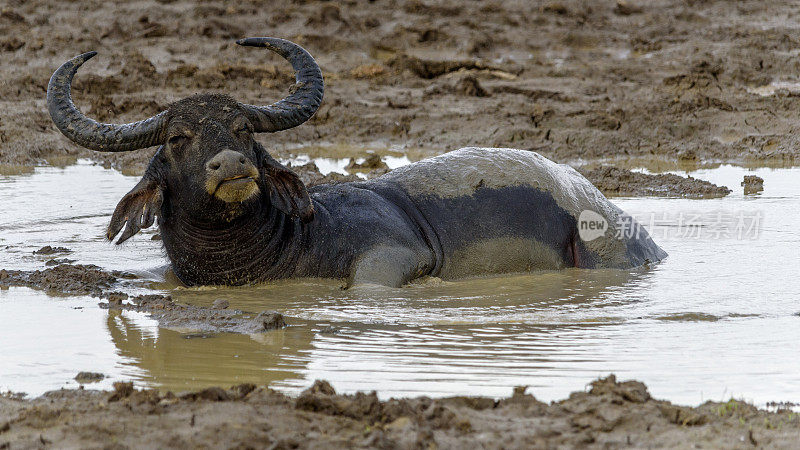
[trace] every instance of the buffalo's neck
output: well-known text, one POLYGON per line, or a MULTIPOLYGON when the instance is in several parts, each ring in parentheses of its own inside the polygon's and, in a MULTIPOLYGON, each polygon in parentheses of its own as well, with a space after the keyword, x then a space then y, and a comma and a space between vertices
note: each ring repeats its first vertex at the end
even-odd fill
POLYGON ((200 220, 178 212, 167 215, 164 220, 159 219, 159 226, 165 248, 177 276, 186 284, 235 285, 292 277, 309 230, 298 222, 269 206, 261 206, 228 222, 212 222, 200 220))

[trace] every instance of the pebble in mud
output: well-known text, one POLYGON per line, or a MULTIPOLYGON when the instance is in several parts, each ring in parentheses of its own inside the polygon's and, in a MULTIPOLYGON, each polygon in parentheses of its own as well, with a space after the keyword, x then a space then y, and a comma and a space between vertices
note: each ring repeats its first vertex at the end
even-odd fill
POLYGON ((118 305, 122 303, 123 301, 128 299, 130 297, 126 293, 120 292, 110 292, 105 294, 106 299, 108 300, 109 304, 113 304, 118 305))
POLYGON ((99 382, 105 378, 105 374, 94 372, 82 371, 77 374, 74 378, 78 383, 83 384, 99 382))
POLYGON ((228 308, 230 304, 228 300, 222 299, 216 299, 212 304, 212 308, 217 309, 226 309, 228 308))
POLYGON ((694 162, 698 161, 697 155, 694 149, 686 149, 678 152, 677 156, 679 161, 688 162, 694 162))
POLYGON ((614 13, 618 15, 625 16, 634 14, 638 14, 643 12, 643 8, 641 6, 637 5, 625 0, 617 0, 616 5, 614 9, 614 13))
POLYGON ((747 195, 762 192, 764 188, 764 181, 761 177, 753 175, 745 175, 741 184, 744 189, 744 194, 747 195))
POLYGON ((274 330, 286 327, 286 324, 283 317, 280 313, 273 311, 262 311, 250 322, 248 330, 252 332, 260 332, 274 330))
POLYGON ((45 266, 52 267, 52 266, 56 266, 62 264, 68 264, 73 263, 76 261, 71 259, 65 258, 59 258, 57 259, 53 259, 46 262, 45 261, 45 266))
POLYGON ((340 333, 341 332, 341 328, 332 326, 328 326, 319 330, 318 333, 322 335, 335 335, 340 333))
POLYGON ((43 255, 49 255, 59 253, 73 253, 70 249, 63 247, 54 247, 47 245, 33 252, 34 254, 43 255))
POLYGON ((362 163, 357 163, 354 157, 345 168, 348 172, 359 172, 364 171, 369 172, 378 169, 388 171, 388 167, 386 163, 382 161, 381 155, 376 154, 369 154, 362 163))
POLYGON ((310 162, 303 165, 288 165, 301 179, 306 186, 309 187, 320 184, 341 182, 358 181, 361 179, 354 174, 347 175, 343 175, 336 172, 332 172, 323 176, 314 162, 310 162))
POLYGON ((454 88, 456 92, 466 96, 483 97, 491 96, 491 93, 483 87, 475 76, 471 75, 465 75, 456 84, 454 88))

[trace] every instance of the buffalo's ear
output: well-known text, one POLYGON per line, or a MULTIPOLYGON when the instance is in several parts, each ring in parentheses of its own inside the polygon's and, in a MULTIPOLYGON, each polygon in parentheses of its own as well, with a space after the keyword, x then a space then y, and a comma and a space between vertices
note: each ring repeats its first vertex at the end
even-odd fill
POLYGON ((271 205, 288 215, 295 218, 300 218, 302 222, 306 223, 313 219, 314 211, 313 204, 304 184, 298 175, 278 162, 269 155, 265 155, 262 165, 261 174, 268 193, 271 205))
POLYGON ((160 209, 163 199, 162 189, 157 181, 146 173, 136 186, 120 200, 113 214, 107 230, 106 237, 111 241, 126 224, 124 231, 115 244, 120 244, 141 230, 149 227, 153 224, 155 216, 160 213, 160 209))

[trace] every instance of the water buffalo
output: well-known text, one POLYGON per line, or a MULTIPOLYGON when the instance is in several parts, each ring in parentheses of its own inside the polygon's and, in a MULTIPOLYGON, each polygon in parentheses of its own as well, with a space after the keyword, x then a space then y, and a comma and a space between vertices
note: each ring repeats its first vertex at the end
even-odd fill
POLYGON ((155 217, 175 274, 186 284, 245 284, 292 277, 319 277, 345 279, 350 283, 374 283, 397 286, 426 275, 452 279, 476 275, 574 267, 630 268, 663 259, 666 255, 641 228, 634 233, 619 233, 622 223, 632 230, 637 224, 602 195, 591 183, 569 166, 556 164, 534 152, 509 149, 465 148, 405 166, 370 181, 320 185, 307 189, 296 174, 278 162, 254 138, 254 133, 282 131, 300 125, 314 115, 323 97, 323 79, 318 65, 306 51, 292 42, 274 38, 250 38, 237 41, 242 46, 266 47, 287 59, 296 72, 296 87, 288 97, 268 106, 247 105, 221 94, 199 94, 177 101, 155 117, 125 125, 101 124, 83 115, 71 101, 70 86, 77 69, 96 52, 84 53, 66 62, 51 76, 46 103, 54 123, 69 139, 89 149, 108 152, 127 151, 160 145, 141 180, 117 205, 106 232, 110 241, 124 228, 117 244, 154 223, 155 217), (586 225, 601 232, 599 236, 581 233, 586 225))

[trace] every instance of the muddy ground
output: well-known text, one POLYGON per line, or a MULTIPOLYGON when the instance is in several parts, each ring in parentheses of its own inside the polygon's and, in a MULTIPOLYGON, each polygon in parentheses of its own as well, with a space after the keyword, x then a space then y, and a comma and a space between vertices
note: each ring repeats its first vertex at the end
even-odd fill
MULTIPOLYGON (((726 162, 755 166, 794 165, 800 157, 796 131, 800 110, 800 65, 800 5, 787 1, 619 0, 510 1, 408 0, 266 2, 213 0, 198 2, 179 0, 57 2, 50 0, 9 0, 0 9, 0 173, 25 171, 38 164, 65 165, 85 156, 127 173, 140 174, 154 149, 120 154, 95 154, 73 145, 54 128, 45 109, 46 82, 57 66, 78 53, 96 49, 100 55, 82 67, 74 83, 74 100, 85 113, 99 120, 116 123, 139 120, 163 110, 171 101, 199 92, 225 92, 246 103, 268 104, 285 96, 293 80, 289 65, 273 54, 232 44, 239 37, 271 35, 295 40, 311 52, 323 68, 327 89, 321 109, 306 125, 258 139, 281 159, 296 156, 350 158, 405 153, 413 160, 469 145, 529 148, 559 162, 574 164, 608 195, 724 196, 724 190, 692 179, 667 175, 646 176, 626 169, 643 165, 655 170, 691 169, 726 162)), ((499 402, 481 398, 417 399, 380 402, 372 395, 336 396, 322 383, 296 400, 263 388, 212 389, 182 396, 118 388, 116 392, 60 391, 32 400, 0 398, 0 448, 55 446, 136 447, 140 446, 339 447, 472 447, 477 442, 487 447, 625 446, 792 447, 800 438, 798 416, 789 412, 767 413, 739 401, 688 408, 650 399, 643 385, 605 379, 563 401, 548 406, 520 392, 499 402)), ((16 285, 101 297, 108 307, 143 309, 168 325, 173 312, 183 308, 166 298, 125 297, 114 290, 132 279, 89 266, 72 265, 68 253, 55 250, 52 264, 38 272, 0 271, 0 286, 16 285)), ((274 315, 251 316, 219 306, 177 314, 225 331, 260 332, 280 324, 274 315)), ((324 177, 311 166, 297 169, 309 184, 350 179, 336 175, 324 177)), ((356 168, 372 177, 385 172, 384 166, 356 168)))
POLYGON ((297 153, 343 157, 364 156, 365 148, 382 153, 402 150, 415 159, 470 145, 515 147, 534 150, 560 162, 579 164, 604 159, 625 167, 635 161, 672 168, 679 162, 699 165, 723 161, 757 165, 792 165, 798 157, 795 128, 800 112, 800 94, 787 83, 798 80, 799 6, 793 2, 669 0, 651 1, 484 1, 410 0, 270 2, 269 7, 254 1, 107 1, 65 2, 10 0, 0 13, 0 52, 4 63, 0 69, 0 165, 28 166, 44 162, 63 164, 85 155, 131 173, 140 172, 153 149, 118 155, 90 154, 67 141, 50 122, 44 103, 47 80, 58 64, 83 51, 97 50, 100 55, 84 66, 75 81, 74 99, 87 114, 102 121, 119 122, 138 120, 161 111, 169 102, 200 91, 222 91, 248 103, 266 104, 283 97, 292 83, 290 66, 277 56, 232 44, 238 37, 268 35, 290 38, 306 47, 321 64, 326 81, 325 99, 319 113, 305 125, 289 131, 259 137, 269 150, 285 158, 297 153))
POLYGON ((0 448, 86 447, 97 448, 381 448, 385 449, 476 448, 644 448, 674 447, 689 448, 794 448, 800 437, 800 415, 787 410, 766 412, 741 401, 709 402, 692 409, 653 399, 644 384, 634 381, 619 382, 612 376, 592 382, 586 392, 574 392, 567 399, 549 404, 538 401, 522 387, 515 389, 512 397, 499 400, 477 397, 459 397, 440 399, 419 398, 380 401, 375 394, 338 395, 328 383, 319 381, 294 399, 270 389, 243 384, 229 389, 215 388, 177 394, 135 390, 130 383, 116 383, 114 392, 82 390, 53 391, 33 400, 22 400, 10 395, 0 398, 0 448))

